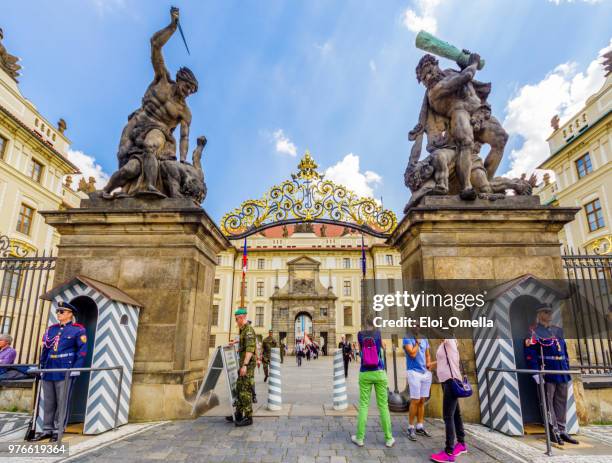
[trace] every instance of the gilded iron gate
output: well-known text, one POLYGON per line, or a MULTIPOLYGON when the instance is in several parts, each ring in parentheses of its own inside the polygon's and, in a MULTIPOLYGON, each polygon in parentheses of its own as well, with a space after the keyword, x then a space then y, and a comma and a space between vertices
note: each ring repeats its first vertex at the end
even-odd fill
POLYGON ((40 254, 29 255, 28 251, 13 242, 7 236, 0 236, 0 332, 11 335, 13 339, 12 346, 18 351, 15 363, 26 364, 33 364, 39 361, 40 340, 46 326, 49 314, 50 302, 38 299, 51 287, 56 261, 51 252, 44 251, 40 254))

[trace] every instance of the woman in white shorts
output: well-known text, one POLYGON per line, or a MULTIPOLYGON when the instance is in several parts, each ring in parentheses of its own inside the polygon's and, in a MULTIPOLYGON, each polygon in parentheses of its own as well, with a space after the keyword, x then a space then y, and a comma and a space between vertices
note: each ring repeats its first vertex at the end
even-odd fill
POLYGON ((408 437, 410 440, 415 441, 417 435, 432 437, 424 428, 424 418, 425 400, 429 397, 432 380, 432 374, 430 370, 436 362, 432 362, 430 356, 430 346, 427 339, 419 335, 419 329, 415 328, 412 335, 408 334, 403 340, 403 346, 406 356, 407 382, 409 386, 411 403, 410 402, 408 437))

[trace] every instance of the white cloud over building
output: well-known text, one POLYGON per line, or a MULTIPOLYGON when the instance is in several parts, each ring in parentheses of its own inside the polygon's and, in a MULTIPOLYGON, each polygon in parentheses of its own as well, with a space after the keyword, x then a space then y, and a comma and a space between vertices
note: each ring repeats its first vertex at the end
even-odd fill
POLYGON ((511 136, 520 136, 523 140, 521 146, 513 150, 508 154, 510 158, 510 169, 505 175, 516 177, 523 173, 530 173, 550 155, 547 140, 552 131, 550 121, 553 116, 559 115, 562 124, 582 108, 587 98, 601 88, 605 79, 601 56, 612 47, 612 38, 610 44, 599 52, 597 57, 590 62, 584 71, 580 71, 576 63, 568 62, 557 66, 538 82, 522 86, 508 102, 506 106, 506 115, 503 125, 511 136))
POLYGON ((382 177, 378 174, 372 171, 360 172, 360 160, 359 156, 349 152, 344 158, 334 165, 329 167, 325 171, 325 179, 329 179, 336 183, 344 186, 361 196, 374 197, 374 187, 382 183, 382 177))

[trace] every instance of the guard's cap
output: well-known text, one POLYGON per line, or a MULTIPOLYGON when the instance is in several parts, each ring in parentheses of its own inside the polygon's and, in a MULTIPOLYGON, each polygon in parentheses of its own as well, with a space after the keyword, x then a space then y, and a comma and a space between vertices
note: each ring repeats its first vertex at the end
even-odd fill
POLYGON ((58 301, 57 308, 60 309, 64 309, 72 311, 75 315, 77 312, 77 311, 76 307, 68 302, 64 301, 60 301, 59 303, 58 301))
POLYGON ((243 307, 239 307, 241 308, 237 308, 234 313, 235 316, 244 315, 248 314, 247 313, 247 310, 243 307))
POLYGON ((536 307, 536 313, 545 312, 552 312, 553 310, 553 309, 551 305, 546 303, 543 303, 536 307))

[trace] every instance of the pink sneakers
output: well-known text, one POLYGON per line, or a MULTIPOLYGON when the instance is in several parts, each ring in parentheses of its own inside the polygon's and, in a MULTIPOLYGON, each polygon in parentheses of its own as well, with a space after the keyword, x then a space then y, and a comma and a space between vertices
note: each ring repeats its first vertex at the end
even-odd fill
POLYGON ((467 453, 468 450, 466 445, 462 443, 457 443, 454 448, 453 453, 453 454, 455 457, 465 453, 467 453))
POLYGON ((438 453, 434 454, 433 453, 430 457, 432 461, 440 463, 453 462, 455 462, 455 456, 447 453, 444 450, 438 453))

